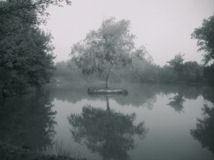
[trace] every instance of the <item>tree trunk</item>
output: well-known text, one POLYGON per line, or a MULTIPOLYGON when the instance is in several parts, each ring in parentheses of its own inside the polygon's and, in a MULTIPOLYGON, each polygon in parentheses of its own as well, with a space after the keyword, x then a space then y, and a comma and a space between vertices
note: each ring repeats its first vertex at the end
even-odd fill
POLYGON ((110 88, 109 87, 109 79, 112 67, 113 66, 111 66, 108 71, 106 78, 106 82, 105 80, 106 84, 106 89, 110 88))
POLYGON ((108 84, 108 81, 109 77, 106 77, 106 82, 105 80, 106 88, 107 90, 109 86, 108 84))

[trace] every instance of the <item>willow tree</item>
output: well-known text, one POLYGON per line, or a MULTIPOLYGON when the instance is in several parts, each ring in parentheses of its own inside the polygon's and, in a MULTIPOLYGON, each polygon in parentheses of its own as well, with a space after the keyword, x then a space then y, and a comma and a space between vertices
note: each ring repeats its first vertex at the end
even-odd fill
POLYGON ((109 87, 108 83, 112 68, 117 67, 121 67, 126 65, 131 62, 131 53, 135 51, 134 40, 134 35, 130 33, 129 28, 129 21, 125 20, 116 21, 113 17, 104 21, 101 26, 98 30, 89 32, 84 40, 77 43, 73 45, 71 53, 72 58, 81 69, 84 74, 91 74, 96 72, 101 74, 105 76, 106 88, 109 87))

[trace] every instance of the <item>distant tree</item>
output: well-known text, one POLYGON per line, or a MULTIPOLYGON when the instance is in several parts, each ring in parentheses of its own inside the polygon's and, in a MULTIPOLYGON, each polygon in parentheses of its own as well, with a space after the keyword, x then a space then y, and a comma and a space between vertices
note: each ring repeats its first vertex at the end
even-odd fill
POLYGON ((168 61, 169 65, 176 71, 179 72, 182 70, 183 61, 184 61, 183 55, 179 54, 177 54, 172 60, 168 61))
POLYGON ((203 80, 203 67, 198 64, 197 62, 193 61, 187 61, 189 62, 185 62, 183 65, 183 68, 182 79, 189 82, 199 82, 203 80))
POLYGON ((168 61, 169 65, 169 66, 174 72, 176 79, 177 80, 179 79, 182 73, 183 69, 183 63, 184 59, 183 56, 185 55, 177 54, 172 60, 168 61))
POLYGON ((123 20, 116 22, 114 18, 110 18, 103 22, 101 27, 96 31, 92 31, 88 34, 84 40, 73 45, 71 53, 72 57, 81 69, 84 74, 89 74, 97 72, 105 76, 106 88, 109 87, 108 83, 111 71, 113 67, 119 67, 124 66, 129 63, 131 63, 131 54, 135 52, 134 39, 134 35, 129 32, 129 21, 123 20))
POLYGON ((22 92, 29 87, 39 87, 45 83, 49 81, 51 73, 53 70, 53 64, 52 47, 49 42, 51 38, 49 34, 45 34, 39 27, 38 25, 42 22, 39 14, 41 15, 45 14, 45 10, 47 6, 58 1, 44 0, 36 0, 38 1, 28 0, 24 1, 18 0, 7 0, 0 2, 0 76, 0 90, 3 96, 15 94, 22 92))
POLYGON ((177 75, 175 75, 175 73, 173 69, 168 65, 163 65, 165 66, 161 67, 158 76, 159 74, 159 80, 162 82, 166 83, 170 83, 175 82, 175 81, 177 77, 177 75))
POLYGON ((206 64, 212 60, 214 59, 214 15, 210 17, 209 18, 204 20, 202 26, 200 28, 196 28, 194 32, 192 34, 192 38, 198 39, 197 44, 199 46, 199 50, 202 50, 206 52, 204 55, 204 60, 205 64, 206 64))
POLYGON ((136 49, 136 51, 132 53, 131 57, 132 59, 132 75, 133 73, 132 79, 139 80, 142 82, 153 82, 157 81, 157 77, 158 67, 152 63, 152 59, 151 57, 145 49, 146 48, 139 48, 141 49, 136 49))

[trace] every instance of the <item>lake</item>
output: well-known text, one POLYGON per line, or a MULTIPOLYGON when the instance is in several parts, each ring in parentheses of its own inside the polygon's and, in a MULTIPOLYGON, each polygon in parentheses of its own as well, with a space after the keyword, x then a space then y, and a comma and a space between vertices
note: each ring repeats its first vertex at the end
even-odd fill
POLYGON ((128 90, 129 94, 125 96, 121 95, 102 95, 92 96, 87 94, 87 88, 79 87, 57 88, 19 97, 9 98, 1 104, 0 117, 0 141, 40 151, 49 154, 61 154, 93 160, 107 159, 124 160, 128 159, 137 160, 203 160, 214 160, 214 88, 207 86, 175 85, 128 84, 123 87, 128 90))

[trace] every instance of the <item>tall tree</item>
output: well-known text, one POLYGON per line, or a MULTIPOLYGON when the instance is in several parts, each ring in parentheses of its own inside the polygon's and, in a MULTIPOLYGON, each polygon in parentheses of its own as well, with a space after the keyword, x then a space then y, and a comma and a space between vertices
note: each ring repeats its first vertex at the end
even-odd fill
POLYGON ((184 60, 183 55, 179 54, 178 53, 175 57, 168 62, 169 64, 169 66, 174 72, 176 79, 177 80, 181 77, 183 69, 183 62, 184 60))
POLYGON ((43 84, 49 81, 51 73, 53 69, 53 64, 52 47, 49 42, 50 42, 50 35, 45 33, 39 28, 39 24, 42 22, 40 17, 44 14, 46 7, 54 2, 49 0, 45 1, 39 0, 35 1, 31 0, 21 1, 23 0, 7 0, 0 2, 0 75, 5 75, 0 77, 0 90, 3 96, 20 93, 29 87, 39 87, 43 84))
POLYGON ((202 50, 206 52, 204 55, 204 60, 205 64, 206 64, 212 60, 214 59, 214 15, 210 17, 209 18, 204 20, 202 26, 200 28, 196 28, 194 32, 192 34, 192 38, 198 39, 197 44, 199 46, 199 50, 202 50))
POLYGON ((179 54, 177 54, 173 59, 168 62, 169 64, 175 71, 180 72, 181 68, 182 64, 183 66, 183 62, 184 60, 183 55, 179 54))
POLYGON ((97 72, 105 76, 106 88, 109 87, 108 83, 111 71, 113 67, 123 66, 131 62, 131 54, 135 52, 134 39, 134 35, 130 33, 129 28, 129 21, 124 20, 116 21, 113 17, 104 21, 99 29, 95 31, 91 31, 84 40, 77 43, 73 45, 71 53, 73 59, 76 63, 82 70, 83 74, 89 74, 97 72))

